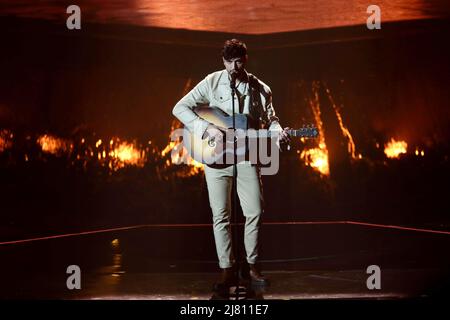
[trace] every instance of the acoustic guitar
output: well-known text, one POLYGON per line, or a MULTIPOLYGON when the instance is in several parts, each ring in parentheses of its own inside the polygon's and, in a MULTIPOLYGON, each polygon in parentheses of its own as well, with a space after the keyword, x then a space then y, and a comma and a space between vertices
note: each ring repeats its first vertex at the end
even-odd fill
MULTIPOLYGON (((248 115, 244 114, 235 114, 235 127, 236 131, 233 131, 233 121, 232 117, 218 107, 208 106, 198 106, 193 110, 198 116, 215 125, 224 132, 224 141, 216 141, 208 137, 203 139, 193 134, 186 128, 183 134, 183 142, 191 157, 198 162, 212 166, 219 164, 232 165, 234 161, 233 153, 234 149, 234 141, 236 141, 236 156, 240 158, 249 153, 249 148, 252 144, 250 141, 254 138, 258 140, 265 139, 269 141, 274 137, 271 131, 263 129, 256 130, 252 128, 253 119, 248 115)), ((291 129, 286 132, 292 137, 314 138, 318 136, 318 131, 316 127, 312 126, 304 126, 297 130, 291 129)), ((259 140, 254 146, 260 144, 259 140)))

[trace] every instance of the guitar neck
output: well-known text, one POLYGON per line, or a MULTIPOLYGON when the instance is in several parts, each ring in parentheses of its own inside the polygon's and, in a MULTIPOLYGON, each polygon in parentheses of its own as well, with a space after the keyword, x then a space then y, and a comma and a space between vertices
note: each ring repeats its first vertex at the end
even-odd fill
MULTIPOLYGON (((287 130, 287 133, 292 137, 310 138, 314 138, 318 137, 319 133, 316 127, 308 126, 295 130, 297 129, 291 129, 287 130)), ((270 131, 266 131, 269 135, 274 134, 270 131)), ((266 130, 257 130, 258 132, 262 132, 266 130)))
POLYGON ((305 135, 308 136, 317 136, 317 129, 312 127, 303 127, 305 128, 297 129, 299 130, 293 129, 287 130, 287 132, 290 136, 295 137, 305 137, 305 135))
POLYGON ((288 130, 287 131, 287 132, 290 136, 295 137, 301 136, 303 132, 304 135, 304 131, 300 130, 292 129, 288 130))

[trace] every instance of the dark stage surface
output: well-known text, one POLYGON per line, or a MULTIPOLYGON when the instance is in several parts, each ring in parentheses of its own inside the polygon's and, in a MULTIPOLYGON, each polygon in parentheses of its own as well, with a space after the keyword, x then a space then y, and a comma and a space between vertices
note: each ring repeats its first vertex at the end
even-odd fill
MULTIPOLYGON (((7 299, 207 299, 211 297, 213 284, 218 278, 218 267, 215 260, 211 226, 185 227, 166 228, 144 227, 140 229, 35 241, 24 243, 0 245, 2 260, 0 271, 3 276, 0 298, 7 299), (66 286, 66 270, 69 265, 78 265, 81 270, 81 290, 69 290, 66 286), (190 239, 189 247, 184 239, 190 239)), ((431 297, 442 297, 449 294, 445 289, 450 281, 448 248, 450 244, 450 234, 443 234, 409 230, 400 230, 349 224, 303 224, 299 225, 264 225, 263 230, 263 242, 262 265, 272 284, 257 299, 389 299, 431 297), (368 290, 366 281, 369 276, 365 271, 369 265, 379 265, 381 272, 381 289, 368 290)))

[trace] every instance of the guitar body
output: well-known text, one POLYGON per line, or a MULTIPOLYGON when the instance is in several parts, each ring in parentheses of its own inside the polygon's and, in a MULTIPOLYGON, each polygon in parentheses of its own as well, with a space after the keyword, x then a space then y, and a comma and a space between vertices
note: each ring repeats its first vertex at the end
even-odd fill
MULTIPOLYGON (((214 167, 224 167, 232 165, 233 161, 230 163, 229 159, 233 159, 234 150, 233 150, 235 135, 231 135, 231 141, 212 141, 208 138, 203 139, 191 133, 186 129, 183 134, 183 143, 192 158, 198 162, 214 167), (225 163, 223 159, 227 159, 225 163)), ((233 117, 229 115, 219 108, 210 106, 199 106, 193 110, 198 116, 222 129, 225 132, 233 128, 233 117)), ((237 147, 236 154, 238 158, 242 159, 246 154, 248 147, 245 138, 245 134, 246 130, 255 128, 255 121, 246 114, 235 114, 235 128, 238 129, 236 137, 237 141, 237 147)), ((291 136, 298 137, 312 138, 318 136, 318 131, 316 127, 304 127, 298 130, 290 130, 288 131, 291 136)), ((262 132, 257 130, 261 137, 263 132, 266 139, 271 137, 267 135, 267 130, 262 132)), ((230 139, 229 134, 224 137, 230 139)))
MULTIPOLYGON (((233 151, 228 149, 222 150, 218 150, 218 146, 217 143, 211 143, 208 138, 202 139, 195 135, 190 133, 189 130, 184 130, 183 139, 184 146, 187 148, 191 157, 198 162, 213 166, 219 159, 223 158, 224 153, 229 153, 233 151)), ((193 110, 198 116, 222 129, 226 131, 233 128, 233 121, 232 117, 219 108, 207 106, 199 106, 193 110)), ((248 117, 244 114, 235 114, 235 124, 237 129, 247 130, 249 122, 248 117)), ((238 155, 242 155, 246 150, 242 148, 238 148, 237 153, 238 155)))
MULTIPOLYGON (((219 127, 224 129, 224 130, 233 128, 233 121, 232 117, 218 107, 204 106, 200 106, 194 109, 194 111, 196 114, 205 120, 219 127)), ((249 121, 248 120, 248 116, 245 114, 235 114, 235 124, 237 129, 247 130, 249 121)))

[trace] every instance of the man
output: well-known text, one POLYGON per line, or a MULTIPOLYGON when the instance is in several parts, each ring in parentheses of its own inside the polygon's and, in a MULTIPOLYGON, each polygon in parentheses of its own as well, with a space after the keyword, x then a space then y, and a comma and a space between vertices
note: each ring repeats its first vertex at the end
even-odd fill
MULTIPOLYGON (((187 128, 191 133, 203 139, 207 138, 221 141, 225 134, 221 129, 198 116, 194 111, 196 106, 207 104, 218 107, 232 116, 232 107, 230 81, 235 81, 235 112, 247 114, 258 121, 260 126, 279 133, 277 142, 278 146, 289 143, 289 136, 286 131, 281 128, 272 105, 272 95, 269 87, 245 70, 245 66, 248 59, 246 44, 236 39, 232 39, 225 42, 222 52, 222 56, 225 69, 209 74, 175 105, 173 113, 187 128)), ((215 242, 220 267, 222 271, 220 284, 231 285, 236 278, 235 261, 231 244, 230 212, 231 208, 231 191, 233 179, 233 166, 218 167, 204 166, 210 204, 212 210, 215 242)), ((258 240, 260 224, 260 217, 263 210, 263 197, 260 170, 258 166, 245 161, 237 164, 237 191, 245 219, 244 243, 249 270, 247 275, 254 284, 263 285, 267 283, 257 264, 258 256, 258 240)))

